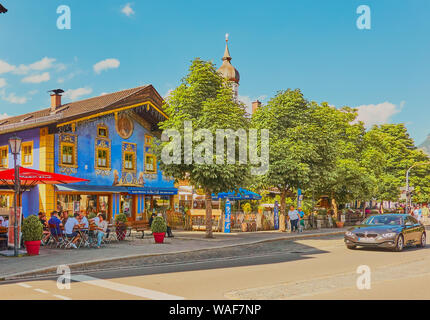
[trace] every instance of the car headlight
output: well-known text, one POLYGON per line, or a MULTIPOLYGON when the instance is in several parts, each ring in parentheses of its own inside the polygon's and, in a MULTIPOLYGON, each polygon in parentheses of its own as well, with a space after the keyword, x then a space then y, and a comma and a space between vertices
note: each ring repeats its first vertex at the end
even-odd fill
POLYGON ((345 236, 351 237, 355 237, 355 234, 349 231, 348 230, 345 234, 345 236))
POLYGON ((397 234, 393 232, 389 232, 391 233, 385 233, 380 235, 381 238, 394 238, 397 234))

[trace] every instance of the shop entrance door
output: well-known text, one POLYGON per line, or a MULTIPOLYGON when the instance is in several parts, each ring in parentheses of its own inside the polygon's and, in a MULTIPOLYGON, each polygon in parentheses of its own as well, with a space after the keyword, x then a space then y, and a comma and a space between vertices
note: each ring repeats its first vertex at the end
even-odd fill
POLYGON ((128 221, 133 221, 134 217, 134 213, 133 215, 134 209, 134 205, 133 196, 131 195, 121 195, 120 200, 120 213, 124 213, 126 216, 128 221))

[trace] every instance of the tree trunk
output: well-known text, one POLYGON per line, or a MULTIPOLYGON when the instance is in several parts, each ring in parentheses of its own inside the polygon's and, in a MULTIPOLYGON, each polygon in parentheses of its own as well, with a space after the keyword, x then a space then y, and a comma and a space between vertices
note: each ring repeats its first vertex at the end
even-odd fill
POLYGON ((336 201, 334 197, 332 197, 331 206, 332 204, 333 216, 338 220, 340 220, 340 217, 338 215, 338 207, 336 201))
POLYGON ((211 192, 206 191, 205 195, 206 209, 206 238, 213 238, 212 225, 212 199, 211 192))
POLYGON ((280 209, 279 226, 279 230, 282 231, 286 231, 286 190, 284 189, 282 189, 280 203, 280 209))

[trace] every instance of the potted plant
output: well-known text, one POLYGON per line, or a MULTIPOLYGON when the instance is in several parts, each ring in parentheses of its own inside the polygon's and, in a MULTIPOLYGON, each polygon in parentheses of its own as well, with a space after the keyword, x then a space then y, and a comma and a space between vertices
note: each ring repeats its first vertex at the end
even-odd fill
POLYGON ((332 218, 334 223, 335 223, 337 228, 343 228, 344 224, 344 222, 340 221, 334 217, 332 218))
POLYGON ((24 243, 27 250, 27 255, 39 255, 40 246, 43 235, 43 226, 36 215, 31 215, 23 221, 22 227, 22 231, 24 243))
POLYGON ((120 213, 115 216, 115 220, 116 230, 117 239, 120 241, 124 240, 126 236, 126 234, 127 226, 126 228, 127 217, 124 213, 120 213))
POLYGON ((153 233, 154 239, 156 243, 163 243, 166 231, 167 231, 167 225, 163 217, 158 216, 156 217, 155 217, 151 225, 151 229, 153 233))

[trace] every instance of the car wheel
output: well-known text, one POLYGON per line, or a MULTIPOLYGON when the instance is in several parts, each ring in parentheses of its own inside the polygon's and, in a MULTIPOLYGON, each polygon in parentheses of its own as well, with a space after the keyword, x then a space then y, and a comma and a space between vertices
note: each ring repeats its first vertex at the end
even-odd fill
POLYGON ((350 250, 356 249, 356 246, 354 245, 346 245, 348 249, 352 249, 350 250))
POLYGON ((421 248, 426 246, 426 234, 423 232, 421 236, 421 240, 419 244, 418 243, 417 247, 421 247, 421 248))
POLYGON ((404 238, 402 234, 400 234, 397 239, 396 245, 394 249, 394 251, 399 252, 403 250, 404 246, 404 238))

